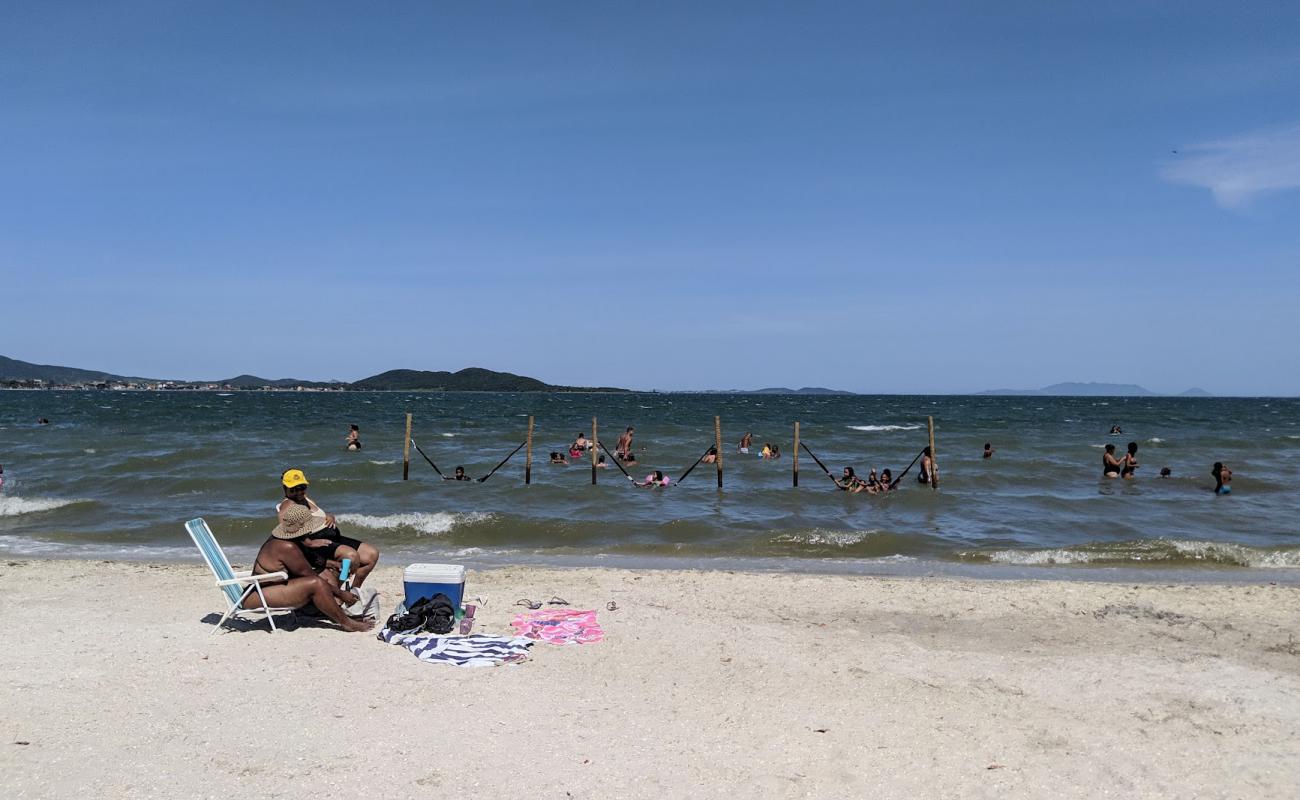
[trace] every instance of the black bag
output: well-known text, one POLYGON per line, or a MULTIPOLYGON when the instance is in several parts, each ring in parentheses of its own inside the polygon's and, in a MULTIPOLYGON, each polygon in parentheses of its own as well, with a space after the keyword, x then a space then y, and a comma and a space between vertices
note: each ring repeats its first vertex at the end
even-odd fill
POLYGON ((431 597, 418 599, 404 614, 394 614, 388 620, 387 627, 395 633, 413 634, 423 632, 442 634, 450 633, 455 623, 455 609, 449 597, 441 592, 431 597))

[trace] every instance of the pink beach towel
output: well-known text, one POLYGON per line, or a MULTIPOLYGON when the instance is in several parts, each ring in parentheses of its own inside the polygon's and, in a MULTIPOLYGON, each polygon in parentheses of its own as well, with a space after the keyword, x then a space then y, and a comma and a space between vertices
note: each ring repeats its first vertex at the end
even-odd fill
POLYGON ((594 643, 603 640, 603 630, 597 621, 596 612, 592 610, 548 609, 517 614, 511 622, 517 635, 557 645, 594 643))

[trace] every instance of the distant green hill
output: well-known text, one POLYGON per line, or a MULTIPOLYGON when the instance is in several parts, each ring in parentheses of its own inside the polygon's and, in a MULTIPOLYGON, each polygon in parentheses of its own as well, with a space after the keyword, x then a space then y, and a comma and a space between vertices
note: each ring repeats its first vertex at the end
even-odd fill
POLYGON ((58 384, 89 383, 113 381, 150 381, 155 379, 121 376, 99 371, 49 365, 36 364, 0 356, 0 380, 40 380, 45 382, 58 384))
POLYGON ((511 392, 567 391, 625 392, 630 390, 610 387, 576 387, 551 385, 533 378, 479 368, 467 368, 456 372, 438 371, 421 371, 402 369, 392 370, 354 382, 348 388, 368 390, 441 391, 488 391, 511 392))
POLYGON ((223 385, 243 389, 252 389, 265 387, 282 388, 291 388, 299 386, 310 388, 338 388, 348 385, 340 382, 320 382, 288 378, 284 379, 266 379, 247 374, 232 378, 213 382, 223 385))

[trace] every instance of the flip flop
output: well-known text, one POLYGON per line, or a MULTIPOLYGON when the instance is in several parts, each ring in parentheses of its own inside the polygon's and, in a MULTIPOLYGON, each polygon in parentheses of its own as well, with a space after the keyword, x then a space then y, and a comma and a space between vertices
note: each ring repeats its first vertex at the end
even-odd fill
POLYGON ((618 604, 614 601, 609 601, 606 605, 607 611, 614 611, 618 609, 618 604))
POLYGON ((525 598, 517 601, 514 605, 527 607, 532 610, 540 609, 543 604, 541 602, 533 601, 525 598))
POLYGON ((570 605, 570 603, 563 599, 558 596, 553 596, 547 603, 551 605, 570 605))

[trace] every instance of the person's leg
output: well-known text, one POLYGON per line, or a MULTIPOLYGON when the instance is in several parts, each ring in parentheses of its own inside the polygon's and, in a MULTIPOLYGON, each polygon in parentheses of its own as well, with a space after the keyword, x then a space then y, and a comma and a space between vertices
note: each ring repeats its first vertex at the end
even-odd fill
MULTIPOLYGON (((274 607, 300 608, 311 602, 327 617, 347 631, 366 631, 373 627, 375 621, 367 619, 358 620, 348 616, 333 595, 331 587, 319 576, 293 578, 286 583, 263 587, 267 603, 274 607)), ((261 601, 255 593, 244 601, 244 608, 261 608, 261 601)))
POLYGON ((362 542, 356 550, 356 559, 353 563, 355 576, 353 583, 353 588, 360 588, 368 576, 378 563, 379 557, 379 550, 370 543, 362 542))

